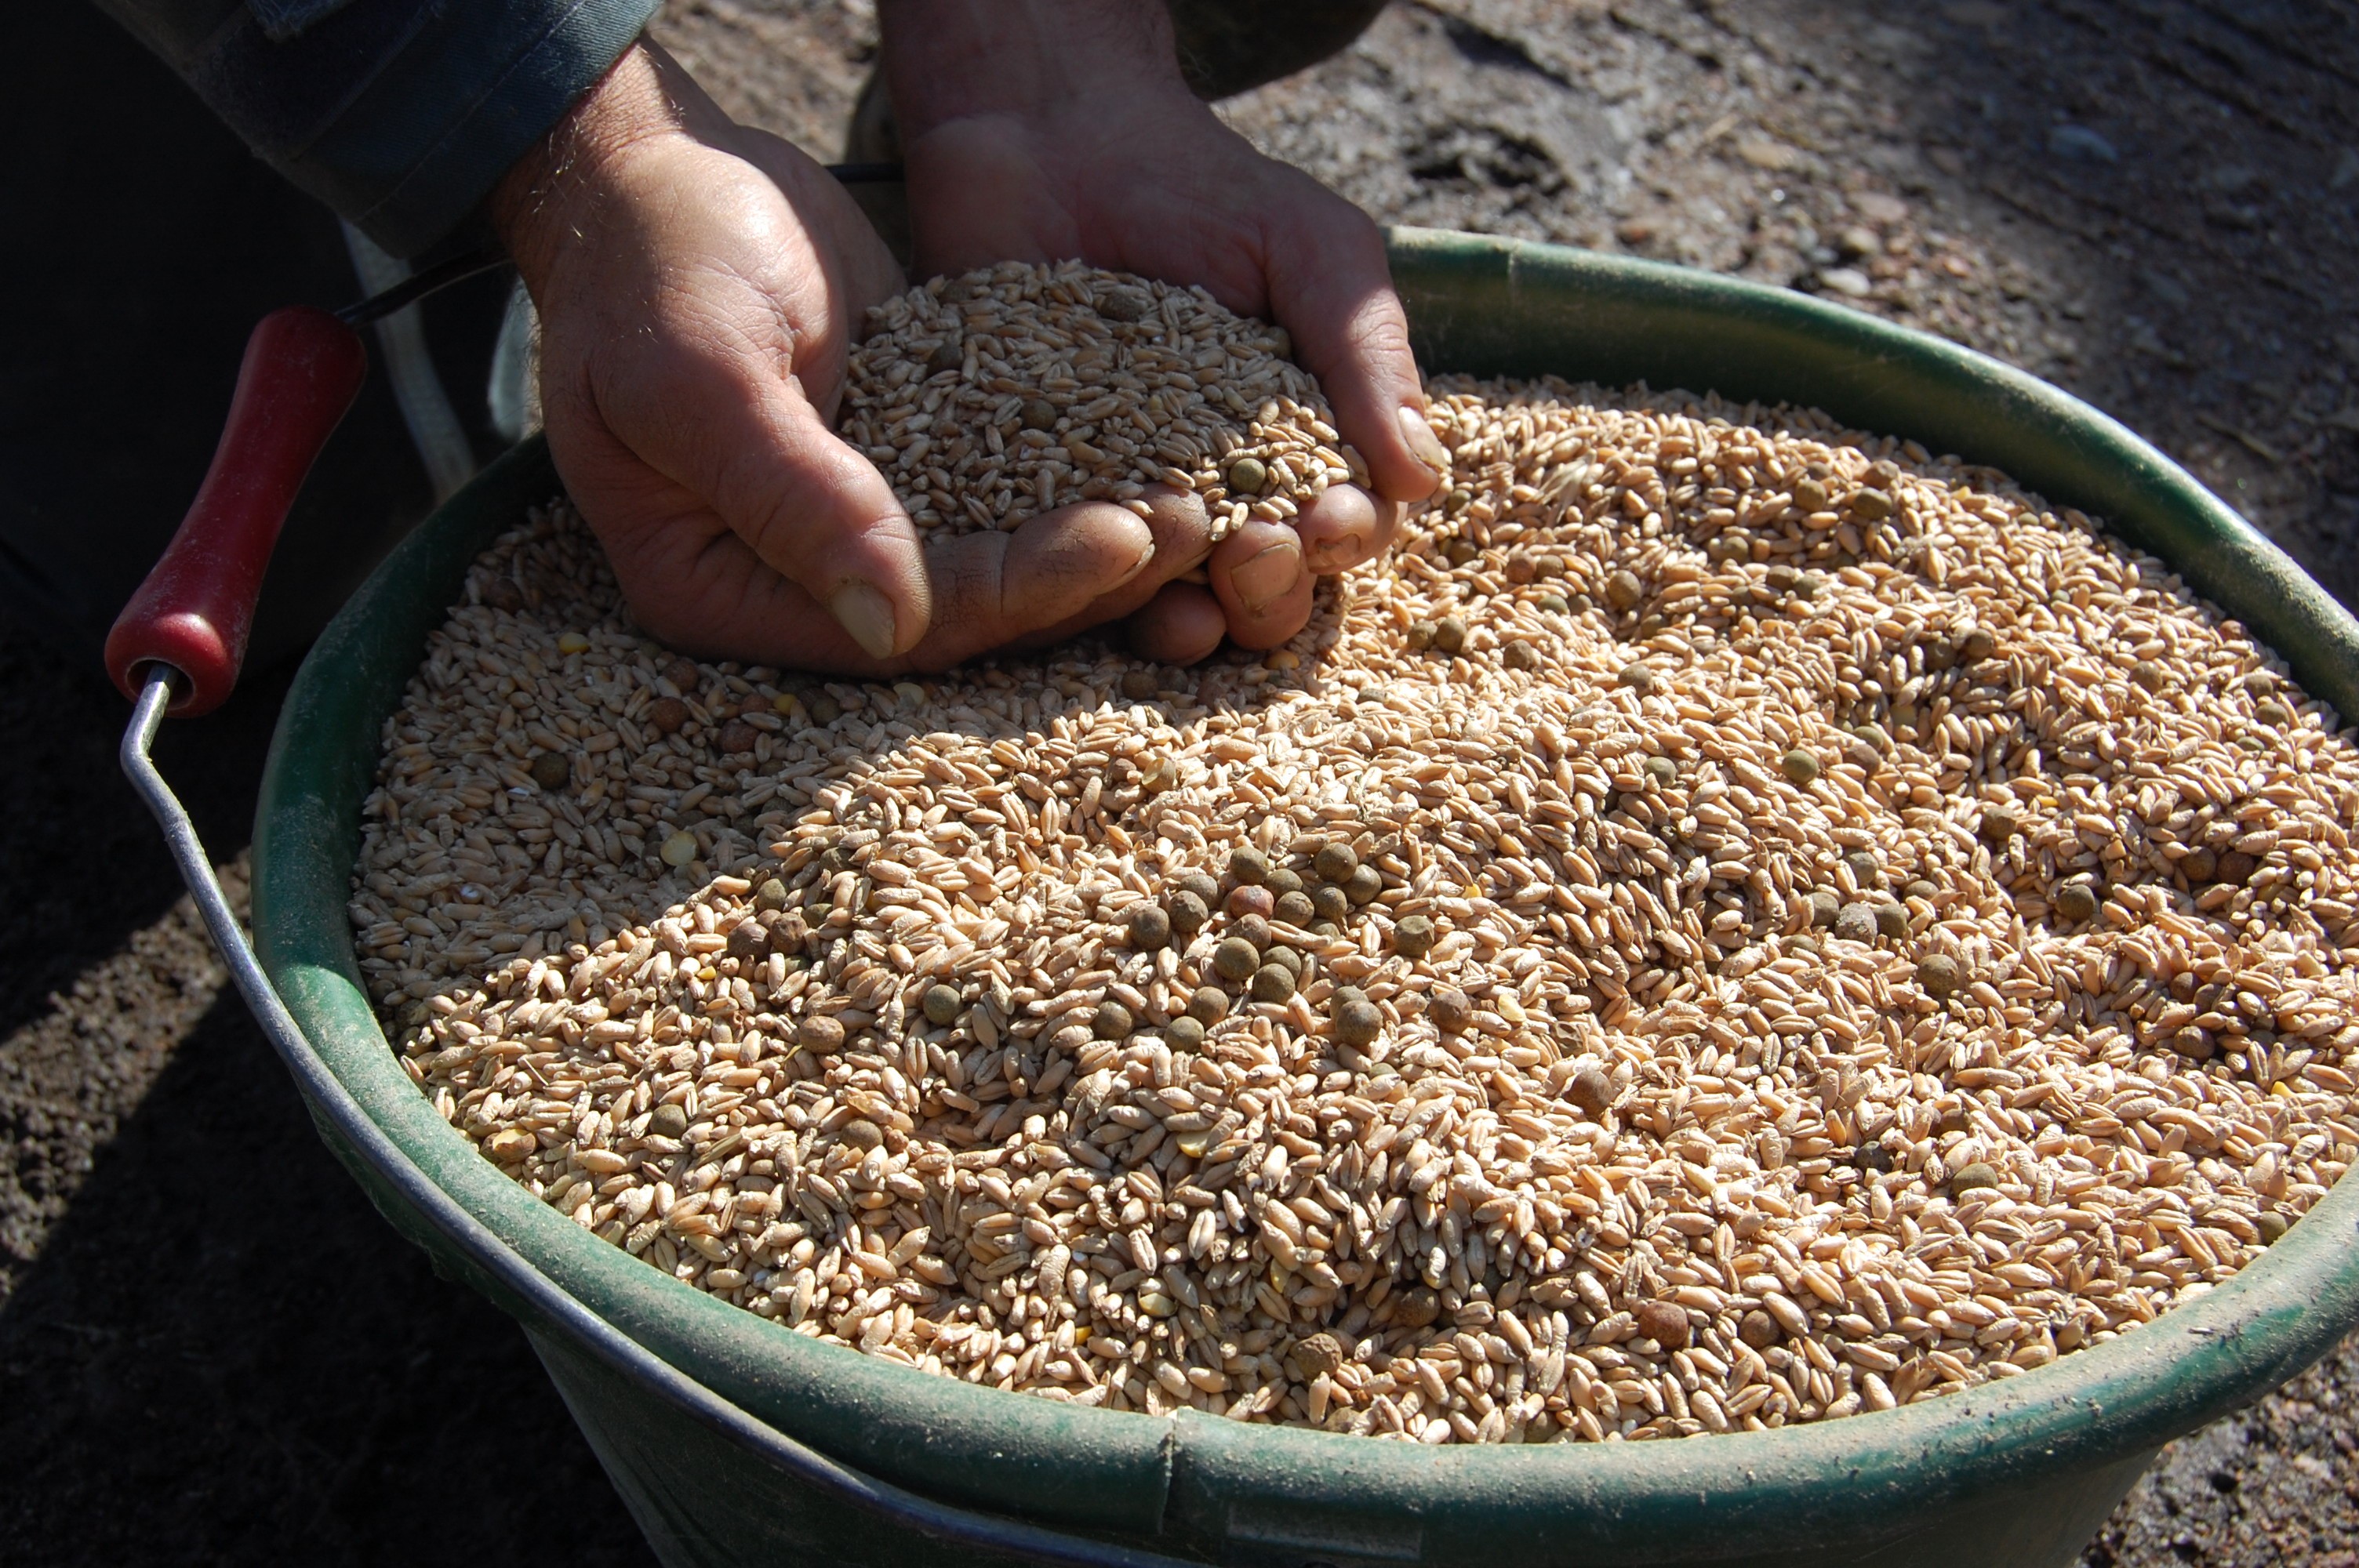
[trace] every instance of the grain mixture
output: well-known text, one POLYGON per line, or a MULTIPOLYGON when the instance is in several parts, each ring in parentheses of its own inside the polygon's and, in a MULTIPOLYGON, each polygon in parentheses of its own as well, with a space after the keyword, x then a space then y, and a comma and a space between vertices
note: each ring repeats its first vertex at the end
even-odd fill
POLYGON ((2139 1325, 2249 1262, 2354 1161, 2356 749, 2262 650, 2154 563, 1983 472, 1794 411, 1570 388, 1440 383, 1434 409, 1456 476, 1391 558, 1343 579, 1291 647, 1182 672, 1084 648, 897 686, 822 685, 674 658, 636 633, 591 537, 560 504, 485 555, 389 729, 353 904, 363 962, 414 1078, 451 1122, 546 1202, 655 1267, 799 1332, 970 1381, 1120 1410, 1207 1411, 1430 1443, 1636 1438, 1779 1425, 1895 1406, 2014 1374, 2139 1325))
POLYGON ((1332 483, 1367 482, 1362 458, 1341 439, 1315 381, 1286 358, 1290 347, 1285 330, 1232 314, 1203 292, 1064 262, 1051 266, 1008 263, 955 278, 938 278, 871 311, 868 336, 851 354, 842 418, 843 434, 878 464, 921 532, 1009 528, 1061 503, 1104 499, 1141 508, 1147 486, 1164 483, 1201 496, 1217 540, 1250 518, 1287 523, 1332 483))

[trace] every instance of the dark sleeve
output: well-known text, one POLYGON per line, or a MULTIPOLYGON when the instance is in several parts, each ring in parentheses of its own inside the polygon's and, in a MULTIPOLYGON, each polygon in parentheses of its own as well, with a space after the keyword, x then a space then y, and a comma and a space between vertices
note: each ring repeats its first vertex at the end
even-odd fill
POLYGON ((397 256, 417 255, 461 227, 500 177, 631 44, 658 0, 96 0, 169 65, 257 154, 295 184, 326 203, 397 256))

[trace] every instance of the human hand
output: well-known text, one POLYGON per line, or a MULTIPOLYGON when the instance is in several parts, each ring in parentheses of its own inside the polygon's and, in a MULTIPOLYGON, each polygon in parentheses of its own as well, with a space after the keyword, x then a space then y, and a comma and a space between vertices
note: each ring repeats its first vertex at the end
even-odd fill
POLYGON ((1315 576, 1347 570, 1389 546, 1400 505, 1430 494, 1448 459, 1423 416, 1424 399, 1378 231, 1363 212, 1298 170, 1262 157, 1187 91, 1173 58, 1166 12, 1151 0, 887 0, 882 7, 886 68, 902 141, 919 274, 958 273, 997 261, 1071 259, 1206 288, 1228 308, 1277 320, 1290 332, 1300 362, 1321 381, 1342 434, 1365 460, 1374 491, 1338 485, 1288 525, 1252 522, 1214 547, 1201 506, 1176 498, 1154 568, 1090 607, 1087 619, 1130 615, 1133 643, 1147 656, 1185 664, 1211 654, 1224 633, 1245 647, 1276 646, 1308 622, 1315 576), (1208 587, 1162 580, 1202 562, 1208 587))
POLYGON ((878 470, 829 428, 842 387, 847 344, 864 310, 906 285, 863 215, 824 170, 781 140, 732 123, 659 49, 639 45, 502 181, 490 208, 540 312, 543 411, 551 451, 571 493, 606 549, 640 624, 675 647, 712 656, 861 674, 942 667, 998 646, 1087 622, 1089 606, 1136 578, 1155 557, 1159 521, 1106 503, 1068 507, 1009 534, 969 535, 924 546, 878 470))

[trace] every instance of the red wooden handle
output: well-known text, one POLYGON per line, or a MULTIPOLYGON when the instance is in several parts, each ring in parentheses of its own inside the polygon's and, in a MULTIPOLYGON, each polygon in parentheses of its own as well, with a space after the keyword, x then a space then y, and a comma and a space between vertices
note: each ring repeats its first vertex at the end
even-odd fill
POLYGON ((358 333, 332 315, 308 307, 289 307, 263 318, 249 339, 224 430, 197 497, 171 542, 112 627, 104 652, 106 668, 119 688, 135 699, 150 664, 168 664, 185 678, 171 712, 188 717, 210 711, 225 700, 236 682, 267 563, 288 512, 315 460, 357 395, 366 372, 366 353, 358 333))

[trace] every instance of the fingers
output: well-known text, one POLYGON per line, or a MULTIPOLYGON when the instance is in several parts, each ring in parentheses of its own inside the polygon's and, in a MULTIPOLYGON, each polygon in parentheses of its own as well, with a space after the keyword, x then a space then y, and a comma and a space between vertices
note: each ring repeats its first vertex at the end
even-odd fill
POLYGON ((984 532, 961 535, 928 548, 938 608, 934 630, 911 653, 908 662, 919 669, 940 669, 1001 647, 1038 639, 1046 629, 1075 624, 1146 572, 1158 555, 1156 535, 1148 524, 1125 507, 1105 503, 1084 503, 1031 519, 1012 533, 984 532))
POLYGON ((1381 236, 1373 222, 1341 199, 1321 189, 1318 200, 1297 204, 1287 226, 1272 235, 1269 284, 1272 310, 1292 335, 1305 367, 1317 376, 1335 413, 1341 434, 1363 455, 1378 495, 1397 504, 1421 499, 1435 489, 1449 460, 1425 416, 1425 402, 1401 305, 1392 287, 1381 236))
POLYGON ((1242 647, 1257 650, 1274 647, 1292 637, 1310 619, 1315 579, 1304 563, 1301 543, 1292 527, 1256 521, 1245 524, 1216 546, 1207 566, 1212 592, 1225 615, 1230 638, 1242 647))
POLYGON ((1315 575, 1332 575, 1347 570, 1384 553, 1390 546, 1397 528, 1398 507, 1390 500, 1370 494, 1355 486, 1332 486, 1312 501, 1294 521, 1308 569, 1315 575))
POLYGON ((1210 589, 1191 583, 1173 582, 1164 586, 1127 621, 1125 629, 1132 650, 1144 660, 1185 666, 1201 661, 1216 652, 1227 632, 1226 614, 1210 589))

